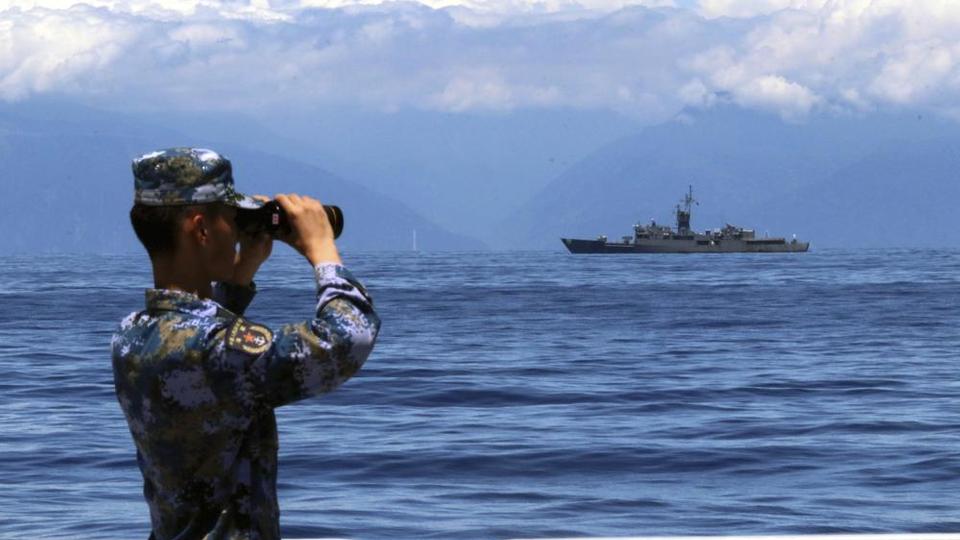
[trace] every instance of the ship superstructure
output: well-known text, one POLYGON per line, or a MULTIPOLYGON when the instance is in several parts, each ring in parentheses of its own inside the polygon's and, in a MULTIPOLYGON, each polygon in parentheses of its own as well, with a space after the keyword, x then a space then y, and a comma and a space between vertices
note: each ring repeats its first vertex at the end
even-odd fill
POLYGON ((675 209, 676 228, 658 224, 652 220, 648 225, 634 224, 633 235, 623 236, 619 242, 611 242, 603 235, 593 240, 560 238, 571 253, 730 253, 753 252, 806 252, 809 248, 809 242, 798 241, 795 237, 790 241, 780 237, 757 237, 754 230, 727 224, 723 228, 707 230, 701 233, 694 231, 691 227, 692 206, 699 203, 693 197, 692 185, 675 209))

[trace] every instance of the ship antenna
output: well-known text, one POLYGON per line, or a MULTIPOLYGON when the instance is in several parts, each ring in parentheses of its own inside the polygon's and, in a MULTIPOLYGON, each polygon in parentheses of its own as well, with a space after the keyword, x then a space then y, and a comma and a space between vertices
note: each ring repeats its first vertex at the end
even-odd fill
POLYGON ((687 234, 690 230, 691 205, 698 202, 693 198, 692 189, 692 185, 688 185, 688 192, 682 201, 684 206, 682 211, 679 204, 678 204, 675 211, 677 220, 677 230, 678 234, 687 234))
POLYGON ((692 191, 692 185, 688 185, 688 194, 685 195, 684 200, 685 210, 688 214, 691 210, 691 204, 699 204, 697 200, 694 199, 692 191))

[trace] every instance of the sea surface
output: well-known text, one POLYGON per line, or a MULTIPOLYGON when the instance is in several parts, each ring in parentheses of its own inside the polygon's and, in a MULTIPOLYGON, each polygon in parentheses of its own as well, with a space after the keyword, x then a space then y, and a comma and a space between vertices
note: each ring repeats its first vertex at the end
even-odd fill
MULTIPOLYGON (((379 341, 362 373, 332 394, 278 409, 281 447, 279 489, 284 537, 399 538, 512 538, 586 536, 960 531, 960 250, 818 250, 803 254, 573 256, 562 252, 444 253, 345 253, 345 262, 370 289, 384 323, 379 341)), ((108 341, 120 318, 140 307, 151 280, 145 256, 58 256, 0 257, 0 538, 147 538, 150 525, 129 433, 113 393, 108 341)), ((247 312, 248 318, 271 326, 310 317, 315 297, 310 266, 281 245, 258 275, 259 294, 247 312)))

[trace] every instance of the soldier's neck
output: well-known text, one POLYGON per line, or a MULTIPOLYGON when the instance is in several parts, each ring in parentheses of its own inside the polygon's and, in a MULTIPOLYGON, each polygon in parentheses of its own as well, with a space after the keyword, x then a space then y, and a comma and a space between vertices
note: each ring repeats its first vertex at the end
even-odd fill
POLYGON ((211 278, 200 265, 196 264, 195 259, 182 256, 171 256, 169 257, 159 257, 151 259, 153 268, 154 284, 155 288, 183 291, 194 294, 202 298, 212 298, 211 278))

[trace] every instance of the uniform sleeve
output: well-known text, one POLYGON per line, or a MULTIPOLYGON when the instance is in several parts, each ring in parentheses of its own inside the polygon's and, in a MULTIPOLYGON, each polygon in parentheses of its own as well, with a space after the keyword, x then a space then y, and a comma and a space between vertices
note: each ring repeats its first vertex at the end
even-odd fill
POLYGON ((224 282, 213 282, 212 299, 225 308, 237 315, 242 315, 251 302, 256 293, 256 286, 252 281, 249 286, 240 285, 224 282))
POLYGON ((254 360, 249 368, 249 378, 257 401, 271 407, 276 407, 333 390, 352 376, 362 367, 373 347, 380 328, 380 320, 374 310, 371 299, 364 288, 345 267, 335 264, 320 264, 314 268, 317 286, 317 304, 314 318, 300 323, 285 325, 275 332, 269 349, 254 360))

